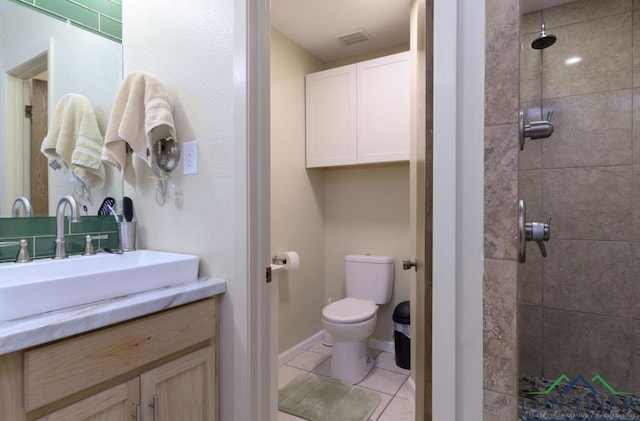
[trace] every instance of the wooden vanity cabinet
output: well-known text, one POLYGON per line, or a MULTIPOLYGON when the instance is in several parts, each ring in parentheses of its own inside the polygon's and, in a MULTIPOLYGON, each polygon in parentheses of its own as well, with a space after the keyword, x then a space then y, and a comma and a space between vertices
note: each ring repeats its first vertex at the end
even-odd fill
POLYGON ((217 297, 208 299, 27 350, 0 356, 0 419, 16 421, 100 421, 141 420, 145 421, 170 420, 217 421, 217 297))
POLYGON ((135 419, 135 413, 131 409, 136 407, 139 400, 139 379, 135 379, 103 391, 61 409, 57 410, 37 419, 39 421, 67 421, 71 420, 94 421, 118 421, 135 419))

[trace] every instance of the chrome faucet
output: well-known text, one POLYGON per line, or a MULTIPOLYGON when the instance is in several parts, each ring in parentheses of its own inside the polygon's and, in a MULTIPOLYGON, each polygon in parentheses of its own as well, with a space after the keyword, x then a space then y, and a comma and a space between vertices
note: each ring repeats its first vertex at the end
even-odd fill
POLYGON ((67 256, 64 235, 64 215, 66 206, 69 205, 71 213, 71 222, 76 223, 81 221, 81 215, 79 207, 75 199, 71 195, 66 196, 62 197, 58 203, 56 213, 56 229, 55 252, 54 259, 62 259, 67 258, 67 256))
POLYGON ((25 196, 21 196, 16 198, 13 204, 12 213, 13 218, 19 217, 20 207, 22 206, 24 209, 24 217, 32 217, 32 207, 29 200, 25 196))

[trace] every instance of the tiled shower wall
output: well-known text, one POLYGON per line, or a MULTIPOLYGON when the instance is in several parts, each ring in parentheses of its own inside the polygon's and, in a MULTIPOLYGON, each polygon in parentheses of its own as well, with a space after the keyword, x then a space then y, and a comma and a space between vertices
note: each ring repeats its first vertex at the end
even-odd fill
POLYGON ((582 374, 589 378, 599 374, 618 390, 638 392, 640 388, 640 354, 636 350, 640 344, 640 149, 640 53, 632 51, 640 49, 640 0, 582 0, 570 4, 524 15, 521 24, 521 100, 526 122, 539 119, 552 109, 554 134, 545 140, 529 140, 519 158, 520 196, 527 202, 527 220, 545 221, 551 216, 551 239, 547 244, 548 257, 543 259, 534 243, 527 244, 527 262, 519 268, 519 322, 520 375, 542 376, 553 379, 564 373, 571 377, 582 374), (557 36, 557 43, 542 51, 532 49, 529 44, 537 35, 544 20, 548 32, 557 36))
POLYGON ((516 421, 517 417, 517 372, 518 368, 517 333, 517 220, 516 216, 518 187, 518 120, 519 98, 519 27, 520 16, 519 0, 486 0, 485 92, 484 185, 484 259, 483 296, 483 374, 484 420, 516 421))

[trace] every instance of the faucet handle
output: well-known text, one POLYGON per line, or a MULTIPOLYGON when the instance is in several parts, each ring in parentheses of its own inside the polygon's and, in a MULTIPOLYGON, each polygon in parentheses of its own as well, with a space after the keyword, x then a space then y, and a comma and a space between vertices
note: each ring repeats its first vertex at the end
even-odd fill
POLYGON ((96 250, 94 248, 92 241, 94 239, 108 239, 108 235, 104 234, 100 235, 91 235, 87 234, 85 237, 85 246, 83 254, 85 256, 94 255, 96 254, 96 250))
POLYGON ((94 255, 96 253, 92 242, 92 236, 90 235, 86 235, 85 238, 85 245, 83 253, 84 256, 94 255))
POLYGON ((536 242, 540 249, 541 253, 543 257, 547 257, 546 246, 545 248, 544 242, 549 240, 550 236, 550 228, 551 218, 549 218, 548 223, 535 222, 525 223, 525 241, 532 241, 536 242))
POLYGON ((534 241, 538 246, 543 257, 547 257, 546 247, 544 243, 550 239, 550 232, 551 216, 546 223, 542 222, 526 222, 526 210, 524 200, 519 200, 518 205, 518 238, 519 260, 520 264, 526 262, 526 241, 534 241))
POLYGON ((553 110, 548 110, 546 120, 548 122, 550 122, 553 115, 553 110))
POLYGON ((15 263, 24 263, 31 262, 32 260, 29 253, 28 248, 28 243, 26 239, 21 239, 19 243, 20 247, 20 249, 16 257, 15 263))

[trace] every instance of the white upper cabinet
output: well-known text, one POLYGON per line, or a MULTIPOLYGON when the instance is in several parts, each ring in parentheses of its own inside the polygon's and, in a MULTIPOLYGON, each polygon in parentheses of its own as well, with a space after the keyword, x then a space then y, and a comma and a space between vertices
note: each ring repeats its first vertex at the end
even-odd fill
POLYGON ((392 55, 311 74, 306 76, 306 156, 308 168, 383 162, 404 161, 409 160, 409 52, 392 55))
POLYGON ((409 57, 408 53, 403 53, 363 62, 357 64, 357 130, 358 136, 357 163, 366 163, 409 160, 409 98, 410 80, 409 57))
POLYGON ((356 162, 357 150, 357 126, 356 122, 357 106, 357 88, 356 65, 351 65, 306 75, 306 143, 307 167, 330 166, 352 164, 356 162))

